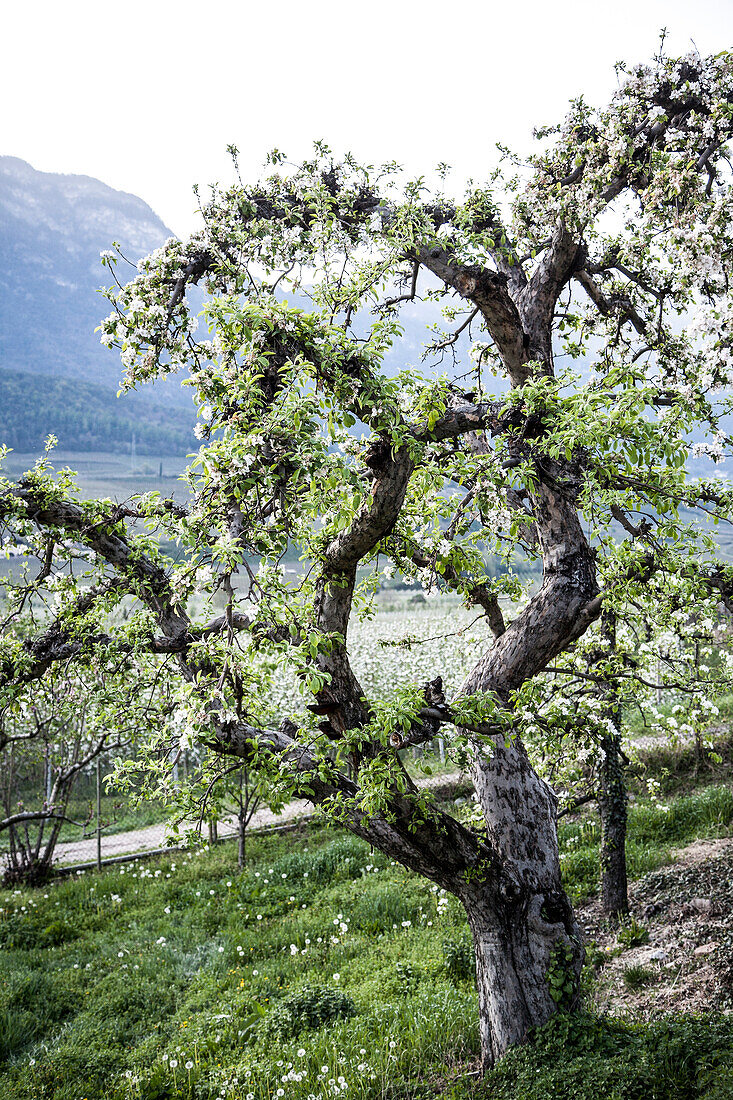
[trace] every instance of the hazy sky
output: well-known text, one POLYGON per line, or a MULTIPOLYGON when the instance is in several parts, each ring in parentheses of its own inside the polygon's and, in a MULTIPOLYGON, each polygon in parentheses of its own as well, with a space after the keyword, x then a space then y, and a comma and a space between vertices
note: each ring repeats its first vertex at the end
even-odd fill
POLYGON ((338 153, 349 149, 363 161, 399 160, 415 175, 445 161, 454 166, 456 179, 481 178, 495 159, 495 141, 527 151, 533 126, 561 118, 568 99, 582 93, 590 100, 604 102, 616 87, 615 60, 647 60, 656 49, 661 26, 669 28, 668 51, 681 54, 696 45, 703 54, 733 46, 732 0, 641 0, 538 2, 447 0, 440 4, 413 0, 369 0, 365 3, 280 0, 119 0, 33 0, 3 6, 3 58, 0 74, 3 116, 1 153, 19 156, 40 170, 88 174, 145 199, 177 234, 184 234, 195 225, 192 184, 232 179, 226 144, 238 144, 245 176, 257 175, 267 150, 277 145, 293 160, 307 154, 312 140, 323 137, 338 153))

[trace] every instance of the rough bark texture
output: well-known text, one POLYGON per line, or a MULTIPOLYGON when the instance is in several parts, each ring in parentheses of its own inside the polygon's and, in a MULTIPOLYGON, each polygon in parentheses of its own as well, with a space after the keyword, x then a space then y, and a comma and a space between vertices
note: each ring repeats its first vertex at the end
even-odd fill
POLYGON ((462 896, 473 937, 476 958, 479 1019, 483 1066, 488 1069, 511 1047, 524 1041, 530 1029, 542 1025, 557 1011, 558 1003, 552 996, 551 976, 563 969, 564 984, 569 991, 565 1007, 571 1007, 575 1001, 582 959, 578 930, 558 877, 555 888, 547 892, 521 889, 493 899, 486 890, 476 890, 462 896))
POLYGON ((627 795, 621 751, 620 733, 602 738, 601 746, 601 760, 598 777, 598 802, 602 829, 600 856, 601 878, 601 899, 603 911, 611 917, 618 918, 628 913, 628 898, 626 857, 627 795))

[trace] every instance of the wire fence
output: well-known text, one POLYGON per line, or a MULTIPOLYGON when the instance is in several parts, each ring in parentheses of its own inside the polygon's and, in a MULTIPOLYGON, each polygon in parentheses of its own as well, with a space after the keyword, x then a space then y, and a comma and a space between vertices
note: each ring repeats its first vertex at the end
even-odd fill
MULTIPOLYGON (((41 881, 53 871, 70 867, 100 867, 113 861, 175 849, 182 845, 167 826, 165 806, 149 800, 138 800, 108 790, 104 780, 112 768, 113 759, 100 757, 74 776, 73 786, 61 800, 54 799, 54 778, 51 760, 48 754, 45 759, 26 761, 22 769, 11 767, 6 758, 0 772, 0 790, 3 801, 0 834, 0 875, 6 882, 41 881)), ((179 835, 195 831, 209 844, 233 838, 239 841, 238 860, 243 861, 245 838, 247 830, 283 825, 308 812, 306 802, 293 802, 276 815, 263 805, 249 793, 235 803, 235 812, 217 811, 209 805, 204 819, 179 822, 179 835)))
MULTIPOLYGON (((105 864, 133 858, 142 854, 159 854, 181 846, 169 841, 169 835, 165 821, 135 829, 111 831, 101 815, 77 838, 59 842, 55 851, 55 863, 60 866, 80 865, 101 867, 105 864)), ((312 807, 303 800, 288 803, 279 814, 275 814, 265 807, 256 810, 244 826, 233 816, 218 820, 212 819, 202 825, 201 839, 211 845, 226 840, 241 840, 243 831, 290 827, 299 819, 311 816, 312 807)), ((195 827, 197 822, 188 822, 189 827, 195 827)))
MULTIPOLYGON (((138 803, 108 792, 104 783, 112 762, 99 760, 77 777, 72 798, 64 808, 63 821, 53 819, 20 821, 0 833, 0 873, 6 882, 41 881, 49 874, 89 869, 177 850, 182 846, 170 832, 162 805, 148 802, 138 803)), ((294 828, 314 815, 314 805, 304 800, 294 800, 275 813, 262 803, 249 802, 246 812, 181 823, 181 833, 197 829, 202 841, 211 845, 228 840, 238 842, 237 862, 243 865, 246 837, 250 833, 294 828)), ((12 801, 5 799, 5 814, 15 810, 22 816, 25 796, 29 804, 49 784, 41 768, 34 775, 26 771, 24 787, 12 790, 12 801)), ((419 784, 432 787, 439 797, 450 797, 460 792, 460 778, 453 773, 422 777, 419 784)))
MULTIPOLYGON (((68 861, 62 858, 55 863, 54 872, 61 875, 85 872, 89 870, 101 870, 107 866, 127 863, 182 850, 182 846, 174 844, 167 844, 163 846, 136 848, 122 854, 114 854, 113 850, 106 851, 103 841, 97 848, 94 860, 84 862, 68 861)), ((315 814, 305 813, 292 820, 278 817, 272 824, 251 824, 247 831, 255 832, 259 835, 268 834, 277 834, 299 830, 313 819, 315 814)), ((208 845, 239 839, 236 831, 221 830, 213 839, 208 840, 208 845)), ((165 829, 161 828, 161 835, 165 840, 165 829)))

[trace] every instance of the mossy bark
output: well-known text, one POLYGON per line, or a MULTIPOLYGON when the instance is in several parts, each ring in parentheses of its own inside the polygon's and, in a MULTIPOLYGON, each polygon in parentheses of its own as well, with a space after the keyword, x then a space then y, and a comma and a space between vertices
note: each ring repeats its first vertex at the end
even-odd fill
POLYGON ((623 917, 628 911, 628 899, 626 853, 627 807, 627 794, 622 756, 620 732, 604 738, 601 743, 601 759, 598 782, 598 800, 601 822, 601 849, 600 854, 601 876, 601 900, 604 913, 615 918, 623 917))

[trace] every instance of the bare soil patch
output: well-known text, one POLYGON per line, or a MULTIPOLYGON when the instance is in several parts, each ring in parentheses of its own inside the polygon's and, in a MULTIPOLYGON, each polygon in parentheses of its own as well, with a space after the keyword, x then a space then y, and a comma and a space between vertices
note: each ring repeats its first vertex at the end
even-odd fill
POLYGON ((592 998, 599 1009, 616 1013, 633 1013, 649 1019, 666 1012, 702 1012, 716 1009, 733 1013, 733 838, 698 840, 675 853, 675 863, 649 874, 630 886, 630 920, 619 938, 619 929, 610 926, 596 901, 580 909, 578 915, 587 939, 588 961, 597 974, 592 998))

